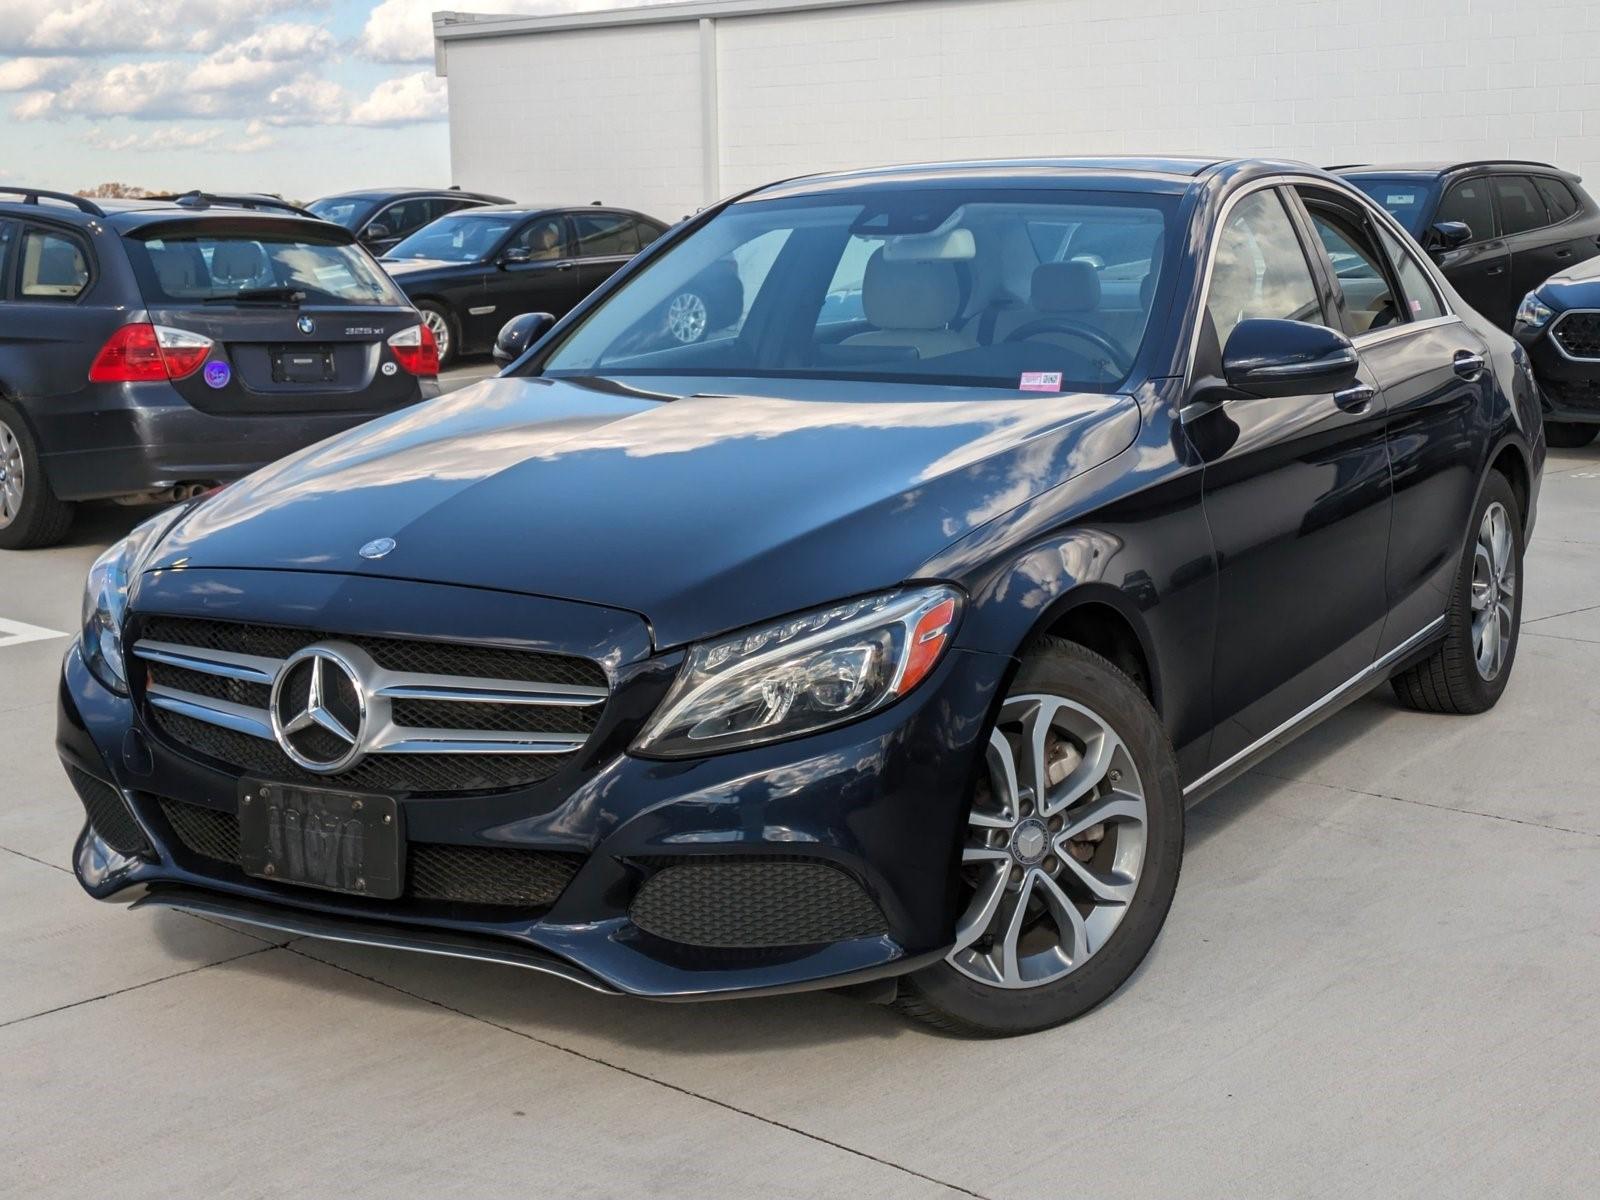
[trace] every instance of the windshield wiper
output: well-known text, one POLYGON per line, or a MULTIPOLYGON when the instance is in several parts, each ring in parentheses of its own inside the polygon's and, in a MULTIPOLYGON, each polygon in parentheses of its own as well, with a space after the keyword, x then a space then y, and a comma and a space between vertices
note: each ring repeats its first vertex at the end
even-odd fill
POLYGON ((298 305, 306 300, 307 294, 304 290, 286 286, 246 288, 232 294, 211 296, 202 302, 208 304, 233 303, 272 302, 288 303, 298 305))

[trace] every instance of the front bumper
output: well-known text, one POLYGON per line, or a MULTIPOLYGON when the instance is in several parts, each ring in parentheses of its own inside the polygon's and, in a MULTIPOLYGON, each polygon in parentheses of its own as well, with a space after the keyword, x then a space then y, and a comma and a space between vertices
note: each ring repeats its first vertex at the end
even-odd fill
POLYGON ((236 779, 167 747, 144 731, 134 701, 105 689, 88 671, 76 644, 66 656, 60 693, 58 749, 64 763, 115 787, 153 849, 145 856, 119 854, 88 824, 73 855, 78 878, 92 897, 203 912, 291 933, 509 963, 568 978, 601 991, 683 1000, 844 986, 911 971, 943 957, 952 935, 958 904, 956 873, 961 832, 991 710, 1012 664, 1006 657, 953 650, 930 680, 904 701, 859 723, 792 742, 693 761, 661 762, 616 753, 555 804, 532 796, 514 820, 520 797, 401 798, 409 833, 454 843, 583 853, 582 864, 553 905, 537 913, 448 905, 422 907, 298 888, 247 876, 235 865, 189 853, 164 816, 159 797, 217 806, 232 805, 236 779), (882 915, 882 933, 819 944, 742 950, 679 944, 639 929, 628 912, 653 863, 775 858, 825 863, 854 879, 882 915))
POLYGON ((1524 341, 1539 387, 1542 415, 1545 420, 1561 423, 1600 424, 1600 359, 1576 359, 1563 352, 1552 335, 1553 322, 1530 340, 1524 341))
POLYGON ((183 482, 231 482, 289 454, 386 413, 439 395, 438 380, 420 379, 401 404, 367 410, 222 416, 203 412, 190 405, 170 383, 91 384, 70 396, 49 397, 49 402, 24 406, 40 445, 43 470, 57 496, 65 500, 87 500, 159 491, 183 482))

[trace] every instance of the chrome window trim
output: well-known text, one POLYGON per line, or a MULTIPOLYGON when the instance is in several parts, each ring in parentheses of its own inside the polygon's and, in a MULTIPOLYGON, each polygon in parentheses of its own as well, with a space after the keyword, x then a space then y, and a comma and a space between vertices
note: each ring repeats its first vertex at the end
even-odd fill
POLYGON ((1558 328, 1568 317, 1579 314, 1600 316, 1600 309, 1586 308, 1575 308, 1562 311, 1553 319, 1547 329, 1547 333, 1558 354, 1569 361, 1580 363, 1589 363, 1600 362, 1600 356, 1578 356, 1569 352, 1555 335, 1558 328))
POLYGON ((1396 340, 1413 333, 1462 323, 1460 316, 1450 315, 1389 327, 1359 335, 1351 341, 1358 351, 1377 346, 1396 340))

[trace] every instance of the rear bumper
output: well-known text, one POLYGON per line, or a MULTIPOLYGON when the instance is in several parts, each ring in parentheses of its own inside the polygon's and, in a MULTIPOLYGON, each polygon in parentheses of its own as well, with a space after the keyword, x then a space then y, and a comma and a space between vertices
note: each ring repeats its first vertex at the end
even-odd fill
POLYGON ((403 403, 369 411, 236 416, 216 416, 195 409, 168 383, 88 385, 79 392, 23 406, 41 448, 42 466, 55 494, 63 500, 88 500, 160 490, 181 482, 229 482, 287 455, 385 413, 438 395, 436 380, 420 380, 403 403))

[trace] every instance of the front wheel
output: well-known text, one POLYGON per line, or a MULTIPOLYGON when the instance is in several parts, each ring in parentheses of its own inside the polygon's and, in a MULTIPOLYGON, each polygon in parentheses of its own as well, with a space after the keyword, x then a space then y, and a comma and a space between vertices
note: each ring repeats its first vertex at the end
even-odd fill
POLYGON ((953 947, 944 961, 903 979, 899 1007, 919 1020, 960 1035, 996 1037, 1034 1032, 1071 1020, 1101 1003, 1125 982, 1149 952, 1170 908, 1181 865, 1184 831, 1183 801, 1173 750, 1157 715, 1137 685, 1110 662, 1074 643, 1047 637, 1029 647, 988 742, 985 773, 976 786, 960 858, 962 906, 953 947))
POLYGON ((1600 432, 1600 425, 1580 423, 1545 422, 1544 427, 1547 445, 1554 448, 1579 448, 1587 446, 1592 443, 1600 432))
POLYGON ((441 368, 450 364, 457 355, 457 340, 454 333, 454 324, 449 314, 442 306, 430 301, 424 301, 417 305, 423 323, 434 337, 438 350, 439 363, 441 368))

